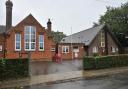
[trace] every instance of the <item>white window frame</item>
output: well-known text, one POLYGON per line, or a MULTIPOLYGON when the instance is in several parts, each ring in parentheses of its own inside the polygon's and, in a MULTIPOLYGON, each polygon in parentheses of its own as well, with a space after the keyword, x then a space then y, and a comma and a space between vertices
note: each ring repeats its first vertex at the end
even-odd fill
POLYGON ((69 53, 69 46, 62 46, 62 53, 69 53), (68 52, 66 52, 66 49, 68 49, 68 52))
POLYGON ((105 47, 105 33, 102 31, 101 30, 100 37, 101 43, 101 47, 105 47))
POLYGON ((115 53, 116 52, 116 48, 112 46, 111 49, 112 53, 115 53))
POLYGON ((93 53, 98 53, 98 47, 94 46, 92 50, 93 53))
POLYGON ((119 50, 117 47, 116 49, 117 53, 119 50))
POLYGON ((44 51, 44 35, 39 35, 39 51, 44 51), (40 42, 40 36, 43 36, 43 42, 40 42), (40 43, 43 43, 43 49, 40 49, 40 43))
POLYGON ((0 51, 2 51, 2 45, 0 45, 0 51))
POLYGON ((55 48, 51 48, 51 51, 54 52, 55 52, 55 48))
POLYGON ((20 33, 16 33, 15 36, 15 51, 21 51, 21 34, 20 33), (16 41, 16 37, 17 39, 16 35, 19 34, 20 36, 20 41, 16 41), (17 49, 16 46, 17 43, 20 43, 20 49, 17 49))
POLYGON ((36 50, 36 27, 35 26, 25 26, 24 30, 25 28, 24 33, 24 47, 25 51, 35 51, 36 50), (31 41, 31 37, 32 33, 31 35, 32 27, 34 27, 35 29, 35 42, 31 42, 30 39, 31 41), (30 36, 29 37, 29 42, 27 42, 25 41, 25 37, 26 33, 25 32, 25 31, 27 27, 29 27, 29 34, 26 34, 30 36), (31 49, 32 44, 31 46, 31 44, 34 43, 35 45, 34 49, 31 49), (26 49, 26 43, 28 43, 29 45, 29 49, 26 49))

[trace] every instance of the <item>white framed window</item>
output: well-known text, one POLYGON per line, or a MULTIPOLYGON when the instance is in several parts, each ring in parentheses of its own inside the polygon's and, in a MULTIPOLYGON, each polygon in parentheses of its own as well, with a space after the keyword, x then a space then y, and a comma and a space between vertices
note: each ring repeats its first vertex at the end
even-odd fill
POLYGON ((105 35, 104 31, 101 31, 100 35, 101 47, 105 47, 105 35))
POLYGON ((98 53, 98 47, 94 46, 96 47, 93 47, 93 53, 98 53))
POLYGON ((51 51, 54 52, 55 52, 55 48, 51 48, 51 51))
POLYGON ((17 33, 15 35, 15 51, 21 51, 21 34, 17 33))
POLYGON ((62 46, 62 53, 69 53, 69 46, 62 46))
POLYGON ((39 35, 39 51, 44 51, 44 35, 39 35))
POLYGON ((0 45, 0 51, 2 51, 2 45, 0 45))
POLYGON ((36 49, 36 27, 32 26, 25 26, 24 35, 24 39, 25 45, 24 49, 25 47, 25 51, 35 51, 36 49))
POLYGON ((116 48, 115 47, 111 47, 111 50, 114 54, 116 52, 116 48))

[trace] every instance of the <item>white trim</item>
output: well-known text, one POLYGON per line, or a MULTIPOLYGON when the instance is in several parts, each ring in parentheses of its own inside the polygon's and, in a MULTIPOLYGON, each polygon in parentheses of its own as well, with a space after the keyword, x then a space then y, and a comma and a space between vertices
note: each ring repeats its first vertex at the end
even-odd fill
POLYGON ((36 27, 34 26, 29 26, 25 26, 24 31, 24 50, 27 51, 35 51, 36 50, 36 27), (31 35, 32 29, 32 27, 34 27, 35 29, 35 35, 34 33, 35 37, 35 42, 31 42, 30 39, 31 41, 31 37, 32 33, 31 35), (29 34, 27 34, 29 37, 29 42, 26 42, 25 40, 26 32, 25 34, 26 27, 29 27, 29 34), (34 43, 35 44, 34 49, 31 49, 32 44, 31 46, 31 44, 34 43), (29 45, 29 49, 26 49, 26 43, 30 44, 29 45))
POLYGON ((105 47, 105 35, 104 31, 101 31, 100 36, 100 43, 101 47, 105 47))
POLYGON ((62 46, 62 53, 69 53, 69 46, 62 46), (68 49, 68 52, 66 52, 66 49, 68 49))
POLYGON ((21 51, 21 34, 17 33, 15 33, 15 51, 21 51), (20 42, 19 40, 20 45, 20 49, 16 49, 16 45, 17 41, 16 40, 16 35, 19 34, 20 36, 20 42))
POLYGON ((39 35, 38 39, 39 37, 39 51, 44 51, 44 35, 39 35), (40 42, 40 36, 43 36, 43 42, 40 42), (43 49, 40 49, 40 43, 43 43, 43 49))
POLYGON ((111 49, 112 53, 115 53, 116 52, 116 48, 112 46, 111 49))

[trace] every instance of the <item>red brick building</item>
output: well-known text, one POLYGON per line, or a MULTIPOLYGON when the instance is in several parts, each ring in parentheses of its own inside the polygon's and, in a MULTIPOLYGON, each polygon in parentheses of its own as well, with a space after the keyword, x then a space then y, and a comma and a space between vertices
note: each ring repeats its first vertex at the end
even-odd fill
POLYGON ((82 58, 86 55, 87 56, 104 55, 114 55, 120 53, 120 48, 121 48, 120 44, 114 35, 109 29, 106 25, 102 24, 104 25, 101 25, 85 30, 82 31, 71 35, 66 37, 62 39, 61 43, 58 45, 62 48, 59 49, 63 51, 60 51, 61 54, 63 59, 80 58, 82 58))
POLYGON ((12 7, 13 5, 11 1, 9 0, 6 3, 6 26, 1 25, 0 28, 0 58, 11 58, 9 59, 18 58, 20 57, 24 58, 28 57, 28 53, 32 54, 31 55, 31 59, 46 60, 51 60, 53 56, 55 53, 55 44, 50 33, 51 33, 52 25, 50 18, 47 23, 47 28, 43 27, 31 14, 28 16, 15 26, 12 26, 12 7))
POLYGON ((50 20, 50 18, 47 23, 47 28, 43 27, 31 14, 29 15, 19 23, 15 26, 12 26, 12 9, 13 3, 9 0, 6 3, 6 26, 0 25, 0 58, 11 58, 9 59, 17 58, 21 57, 24 58, 28 57, 28 53, 32 54, 31 55, 31 59, 40 60, 52 60, 52 59, 56 53, 62 54, 61 55, 62 59, 73 59, 75 58, 80 59, 84 57, 82 56, 88 55, 86 56, 101 55, 111 55, 118 54, 120 50, 120 44, 113 34, 106 25, 101 25, 76 33, 62 39, 62 41, 56 45, 53 39, 51 29, 52 31, 52 24, 50 20))

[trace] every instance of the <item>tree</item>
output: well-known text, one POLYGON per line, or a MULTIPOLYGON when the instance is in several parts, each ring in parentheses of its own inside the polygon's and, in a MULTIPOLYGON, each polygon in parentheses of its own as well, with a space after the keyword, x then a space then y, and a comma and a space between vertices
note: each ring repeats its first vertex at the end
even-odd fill
POLYGON ((101 16, 99 22, 100 23, 105 23, 112 31, 116 36, 121 44, 123 44, 121 45, 125 47, 128 46, 128 39, 126 39, 126 36, 128 36, 128 2, 124 4, 123 4, 119 7, 113 8, 115 7, 107 7, 107 11, 106 11, 105 15, 101 16))
POLYGON ((57 43, 59 43, 62 39, 62 38, 66 37, 65 33, 64 35, 63 32, 56 31, 58 32, 52 32, 53 40, 57 43))

